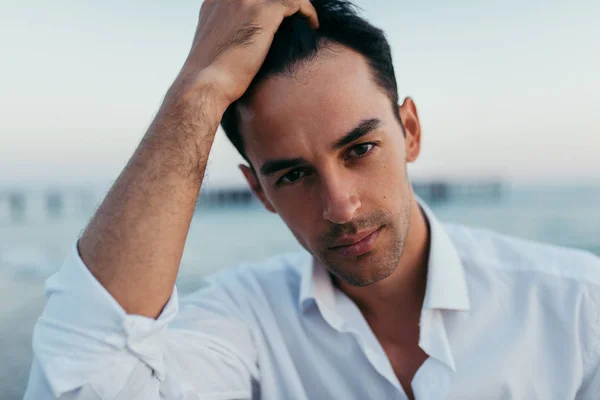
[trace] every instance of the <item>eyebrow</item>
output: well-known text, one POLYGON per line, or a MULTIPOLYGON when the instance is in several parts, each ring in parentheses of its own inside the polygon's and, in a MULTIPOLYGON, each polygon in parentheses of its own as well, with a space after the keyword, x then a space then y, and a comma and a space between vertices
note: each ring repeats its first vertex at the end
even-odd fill
POLYGON ((307 164, 306 160, 302 158, 294 158, 292 159, 279 159, 269 160, 264 163, 260 168, 260 174, 268 176, 273 174, 281 170, 290 168, 298 166, 298 165, 307 164))
MULTIPOLYGON (((370 133, 379 128, 382 124, 381 119, 373 118, 362 121, 348 133, 331 145, 332 150, 337 150, 370 133)), ((294 158, 290 159, 278 159, 268 160, 264 163, 262 165, 259 170, 261 175, 269 176, 281 170, 307 164, 308 162, 303 158, 294 158)))
POLYGON ((358 139, 372 132, 382 125, 382 121, 376 118, 371 119, 363 120, 353 129, 347 134, 343 137, 336 141, 331 147, 333 150, 337 150, 358 139))

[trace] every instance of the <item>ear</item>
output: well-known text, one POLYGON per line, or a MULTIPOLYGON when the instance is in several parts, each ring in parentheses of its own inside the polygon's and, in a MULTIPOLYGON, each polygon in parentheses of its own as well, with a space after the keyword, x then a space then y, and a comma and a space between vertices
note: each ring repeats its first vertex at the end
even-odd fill
POLYGON ((254 171, 249 167, 240 163, 239 168, 242 172, 252 191, 255 195, 261 202, 266 209, 272 213, 276 213, 275 209, 267 198, 258 180, 254 171))
POLYGON ((407 97, 399 108, 400 116, 405 130, 406 154, 406 162, 414 162, 419 156, 421 148, 421 129, 420 122, 415 104, 411 98, 407 97))

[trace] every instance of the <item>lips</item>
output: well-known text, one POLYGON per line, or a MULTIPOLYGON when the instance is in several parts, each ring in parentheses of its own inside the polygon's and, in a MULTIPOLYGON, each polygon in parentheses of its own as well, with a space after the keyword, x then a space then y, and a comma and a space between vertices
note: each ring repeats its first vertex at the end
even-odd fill
POLYGON ((338 240, 334 246, 330 247, 330 251, 337 253, 345 257, 356 257, 365 254, 373 249, 382 227, 362 233, 358 235, 349 236, 338 240))
POLYGON ((347 236, 337 240, 336 243, 332 246, 330 248, 334 249, 339 247, 352 245, 357 243, 363 240, 373 233, 379 229, 380 228, 376 228, 368 231, 363 232, 363 233, 351 236, 347 236))

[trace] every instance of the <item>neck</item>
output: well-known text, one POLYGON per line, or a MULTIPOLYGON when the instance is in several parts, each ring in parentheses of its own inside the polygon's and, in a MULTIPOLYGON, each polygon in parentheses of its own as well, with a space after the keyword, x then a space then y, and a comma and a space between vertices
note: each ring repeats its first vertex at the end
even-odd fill
POLYGON ((418 203, 414 199, 411 212, 409 229, 399 263, 393 273, 384 279, 368 286, 362 287, 351 286, 335 278, 334 283, 356 303, 368 320, 381 318, 389 324, 402 323, 409 319, 419 319, 425 294, 430 237, 428 223, 418 203))

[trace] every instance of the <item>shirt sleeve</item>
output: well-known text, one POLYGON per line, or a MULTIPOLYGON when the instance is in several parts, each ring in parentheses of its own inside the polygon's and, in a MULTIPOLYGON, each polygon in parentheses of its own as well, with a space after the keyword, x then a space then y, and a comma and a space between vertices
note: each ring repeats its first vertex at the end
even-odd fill
POLYGON ((582 303, 583 307, 581 313, 584 320, 581 331, 586 333, 584 338, 582 339, 584 359, 584 375, 582 385, 576 396, 576 400, 596 400, 600 399, 600 259, 596 258, 593 266, 597 268, 598 284, 593 284, 589 286, 582 303))
POLYGON ((128 314, 93 276, 81 259, 75 244, 61 269, 46 282, 45 292, 47 300, 43 314, 37 321, 33 336, 34 357, 25 400, 42 399, 109 399, 148 400, 171 399, 236 399, 251 398, 253 383, 258 381, 257 357, 251 330, 243 317, 243 313, 231 298, 218 280, 207 281, 206 285, 193 295, 193 301, 181 302, 181 311, 176 287, 158 319, 128 314))

